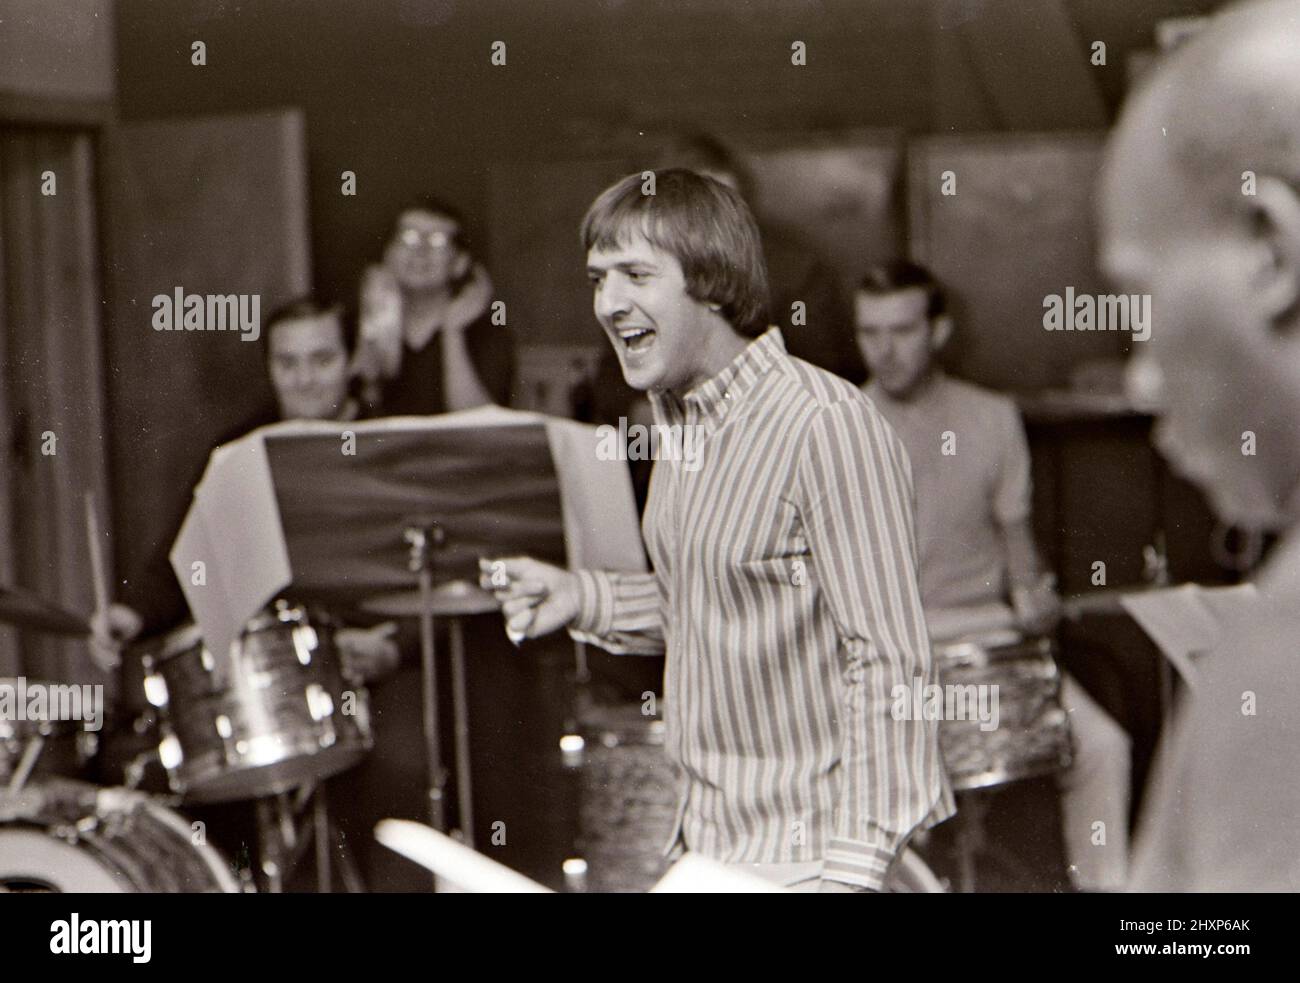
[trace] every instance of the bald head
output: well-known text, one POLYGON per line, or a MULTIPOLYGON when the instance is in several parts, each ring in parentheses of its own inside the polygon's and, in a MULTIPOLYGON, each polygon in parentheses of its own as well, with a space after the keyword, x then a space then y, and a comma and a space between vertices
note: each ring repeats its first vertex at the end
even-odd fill
POLYGON ((1243 171, 1277 177, 1294 184, 1300 176, 1300 91, 1300 1, 1272 0, 1235 7, 1211 21, 1207 28, 1168 59, 1129 102, 1116 129, 1116 146, 1124 146, 1124 158, 1150 166, 1159 166, 1164 179, 1177 179, 1176 192, 1188 205, 1227 221, 1248 216, 1250 209, 1242 207, 1243 171))
POLYGON ((1160 65, 1126 107, 1110 141, 1100 183, 1099 234, 1102 267, 1126 292, 1150 294, 1153 318, 1150 342, 1134 344, 1137 363, 1164 378, 1161 445, 1174 464, 1205 488, 1222 514, 1244 525, 1278 525, 1300 486, 1300 162, 1300 0, 1274 0, 1235 7, 1214 19, 1205 30, 1160 65))

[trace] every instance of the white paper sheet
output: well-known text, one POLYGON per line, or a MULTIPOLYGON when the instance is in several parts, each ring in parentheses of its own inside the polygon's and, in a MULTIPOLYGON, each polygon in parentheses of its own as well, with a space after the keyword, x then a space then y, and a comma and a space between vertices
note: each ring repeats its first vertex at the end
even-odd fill
POLYGON ((600 461, 595 451, 599 442, 596 428, 566 420, 491 406, 433 417, 388 418, 343 424, 331 421, 288 421, 259 429, 214 451, 169 558, 205 640, 213 651, 225 651, 250 619, 294 580, 264 442, 267 435, 337 433, 342 426, 358 434, 465 427, 514 426, 531 423, 545 426, 559 485, 567 554, 570 565, 635 572, 647 569, 628 470, 622 461, 600 461), (194 584, 192 571, 194 562, 203 562, 206 584, 194 584))
POLYGON ((1214 647, 1223 636, 1227 624, 1259 598, 1255 586, 1248 584, 1218 588, 1208 588, 1193 584, 1184 584, 1173 588, 1135 592, 1122 597, 1120 603, 1152 640, 1189 685, 1195 685, 1197 674, 1194 659, 1214 647))
POLYGON ((214 450, 170 556, 172 566, 209 649, 216 653, 227 652, 232 641, 237 638, 245 623, 293 580, 263 439, 255 434, 214 450))

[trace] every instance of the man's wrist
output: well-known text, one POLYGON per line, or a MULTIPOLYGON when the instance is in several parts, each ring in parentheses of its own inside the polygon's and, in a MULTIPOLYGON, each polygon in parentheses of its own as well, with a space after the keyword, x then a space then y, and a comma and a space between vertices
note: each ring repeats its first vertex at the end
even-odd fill
POLYGON ((883 889, 888 871, 897 851, 877 836, 873 836, 869 839, 851 839, 844 837, 834 837, 828 845, 821 878, 826 881, 836 881, 857 888, 879 891, 883 889))
POLYGON ((613 589, 607 578, 594 571, 579 570, 570 572, 569 588, 573 599, 573 614, 568 623, 570 629, 597 637, 607 634, 612 628, 614 601, 613 589))

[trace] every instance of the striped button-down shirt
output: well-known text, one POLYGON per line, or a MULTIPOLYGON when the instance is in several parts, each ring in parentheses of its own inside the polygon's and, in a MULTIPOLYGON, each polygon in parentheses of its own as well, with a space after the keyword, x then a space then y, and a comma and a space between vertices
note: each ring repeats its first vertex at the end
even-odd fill
POLYGON ((954 802, 940 758, 936 721, 894 719, 895 690, 937 683, 918 591, 910 470, 905 450, 867 398, 853 385, 788 355, 775 327, 752 343, 723 371, 683 396, 652 395, 657 425, 694 428, 703 438, 694 448, 679 439, 659 445, 691 450, 695 460, 656 460, 642 531, 656 571, 651 575, 580 571, 580 611, 570 628, 575 636, 617 653, 666 653, 664 708, 667 750, 683 780, 674 842, 725 862, 823 862, 823 878, 879 889, 890 861, 911 832, 951 816, 954 802))

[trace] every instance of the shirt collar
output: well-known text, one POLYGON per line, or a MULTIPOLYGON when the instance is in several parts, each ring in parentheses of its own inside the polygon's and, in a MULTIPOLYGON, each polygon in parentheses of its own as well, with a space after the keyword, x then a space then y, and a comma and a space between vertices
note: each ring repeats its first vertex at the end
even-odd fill
POLYGON ((694 411, 702 420, 724 415, 728 406, 734 406, 776 362, 787 353, 779 328, 772 326, 762 335, 751 342, 719 373, 699 384, 682 396, 666 392, 658 395, 658 400, 665 409, 681 414, 694 411))

